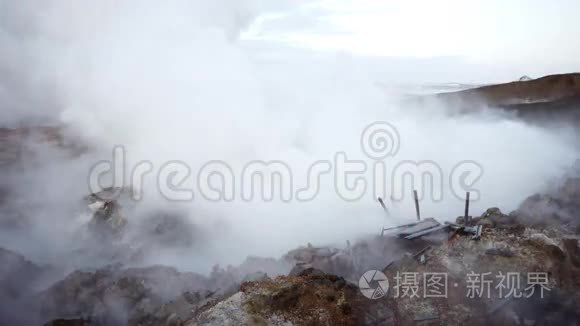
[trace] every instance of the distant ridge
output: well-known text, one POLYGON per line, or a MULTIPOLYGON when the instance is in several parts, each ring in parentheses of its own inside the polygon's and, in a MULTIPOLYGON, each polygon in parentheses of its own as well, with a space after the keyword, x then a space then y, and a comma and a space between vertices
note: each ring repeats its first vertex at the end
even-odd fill
POLYGON ((557 101, 566 98, 580 95, 580 73, 550 75, 536 79, 524 79, 517 81, 506 83, 486 86, 454 92, 442 93, 434 95, 439 99, 446 101, 450 101, 458 104, 467 103, 471 105, 478 102, 490 106, 505 106, 517 104, 522 104, 557 101))

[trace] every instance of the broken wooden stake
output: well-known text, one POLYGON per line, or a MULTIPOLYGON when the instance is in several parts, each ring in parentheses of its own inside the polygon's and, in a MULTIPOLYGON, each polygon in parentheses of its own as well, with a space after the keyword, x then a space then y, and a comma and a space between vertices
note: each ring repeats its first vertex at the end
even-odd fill
POLYGON ((469 206, 470 196, 470 192, 466 192, 466 196, 465 207, 464 221, 465 225, 469 225, 470 221, 471 223, 469 216, 469 206))
POLYGON ((414 199, 416 211, 417 220, 421 220, 420 213, 420 211, 418 199, 418 195, 416 190, 413 190, 414 195, 414 199))
POLYGON ((382 198, 380 197, 378 197, 378 200, 380 204, 386 213, 389 214, 389 211, 386 206, 382 198))

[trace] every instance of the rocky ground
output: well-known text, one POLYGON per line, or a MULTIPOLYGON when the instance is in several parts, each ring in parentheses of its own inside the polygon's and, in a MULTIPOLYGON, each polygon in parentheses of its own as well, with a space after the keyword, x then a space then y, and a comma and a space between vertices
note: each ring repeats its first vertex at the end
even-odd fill
POLYGON ((459 325, 469 323, 475 325, 575 325, 580 318, 580 248, 578 244, 578 216, 571 216, 566 210, 568 202, 561 197, 579 196, 578 189, 568 184, 555 194, 531 197, 517 210, 507 215, 496 208, 489 209, 480 216, 472 219, 472 223, 483 226, 482 238, 474 240, 470 234, 443 231, 413 241, 390 236, 365 239, 343 249, 306 246, 290 252, 283 258, 297 263, 289 275, 242 283, 240 291, 227 298, 212 302, 194 313, 187 325, 217 324, 294 325, 390 325, 440 324, 459 325), (417 296, 404 294, 405 284, 396 284, 395 280, 402 275, 416 275, 428 273, 444 273, 447 279, 446 296, 424 298, 425 282, 421 277, 416 278, 417 296), (392 286, 384 297, 372 300, 360 295, 358 279, 365 271, 376 267, 386 275, 392 286), (540 222, 527 215, 530 205, 543 205, 543 200, 560 202, 561 214, 555 213, 551 220, 540 222), (509 287, 499 286, 498 277, 507 275, 519 275, 511 296, 507 295, 509 287), (485 285, 474 288, 469 275, 485 275, 492 280, 487 295, 485 285), (527 277, 539 271, 547 277, 544 291, 527 277), (474 292, 470 296, 470 290, 481 291, 481 296, 474 292))
MULTIPOLYGON (((387 234, 358 240, 341 248, 306 246, 291 251, 279 259, 249 258, 242 266, 223 269, 216 267, 210 276, 180 272, 170 267, 127 268, 122 266, 109 266, 93 270, 78 270, 39 291, 34 284, 52 271, 50 266, 39 266, 12 252, 1 250, 0 288, 3 302, 11 302, 9 310, 4 307, 2 318, 10 324, 83 325, 390 325, 441 324, 458 325, 468 323, 475 325, 574 325, 580 318, 580 273, 579 220, 574 199, 580 197, 580 179, 570 178, 563 186, 548 194, 530 196, 517 211, 506 214, 492 207, 470 221, 474 226, 481 225, 483 230, 478 240, 468 232, 447 229, 410 240, 387 234), (373 269, 384 272, 390 284, 388 291, 374 300, 361 294, 359 278, 367 271, 373 269), (446 297, 425 297, 427 285, 424 273, 444 273, 446 277, 446 297), (517 284, 510 288, 499 289, 498 275, 519 275, 517 284), (546 273, 545 290, 526 279, 529 273, 546 273), (474 287, 470 279, 484 273, 491 281, 488 295, 485 285, 474 287), (531 214, 548 210, 551 214, 542 220, 531 214), (408 275, 416 275, 409 284, 408 275), (408 281, 400 283, 404 274, 408 281), (511 290, 513 295, 504 297, 511 290)), ((464 217, 459 217, 455 225, 464 225, 464 217)), ((369 286, 376 289, 377 284, 371 282, 369 286)))
MULTIPOLYGON (((209 275, 185 272, 166 266, 134 267, 144 252, 159 246, 193 247, 204 235, 188 232, 187 220, 178 212, 152 212, 128 246, 126 203, 109 193, 123 192, 127 189, 108 189, 105 193, 91 194, 83 199, 93 215, 86 225, 85 247, 72 249, 70 259, 98 249, 114 263, 105 266, 67 271, 64 267, 36 263, 16 252, 0 248, 0 325, 360 325, 577 325, 580 317, 580 166, 576 166, 554 187, 545 193, 531 195, 514 211, 507 214, 494 207, 470 218, 458 217, 454 223, 441 224, 441 230, 409 240, 394 232, 348 241, 341 247, 305 245, 290 251, 280 258, 250 257, 239 266, 215 267, 209 275), (383 289, 382 279, 361 279, 369 270, 384 273, 389 286, 383 289), (434 273, 445 278, 445 288, 432 289, 444 279, 425 278, 434 273), (474 237, 471 231, 481 225, 481 236, 474 237), (371 299, 361 289, 371 291, 371 299), (509 278, 511 286, 504 283, 509 278)), ((480 101, 519 112, 533 112, 534 106, 547 101, 567 112, 576 104, 580 84, 578 74, 545 77, 444 95, 445 101, 480 101)), ((85 147, 65 142, 60 128, 0 129, 0 165, 3 169, 27 154, 29 141, 57 146, 73 156, 81 152, 85 147)), ((21 227, 24 219, 19 212, 2 210, 2 228, 21 227)), ((0 183, 0 207, 18 197, 0 183)), ((441 216, 440 221, 452 221, 455 217, 441 216)))

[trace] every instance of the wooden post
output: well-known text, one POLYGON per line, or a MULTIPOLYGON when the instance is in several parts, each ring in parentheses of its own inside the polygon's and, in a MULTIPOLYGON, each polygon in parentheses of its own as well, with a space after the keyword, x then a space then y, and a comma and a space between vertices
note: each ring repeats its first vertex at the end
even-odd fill
POLYGON ((421 219, 420 215, 420 211, 418 199, 418 195, 416 190, 413 190, 414 195, 414 199, 416 211, 417 220, 420 221, 421 219))
POLYGON ((378 200, 380 204, 386 213, 389 214, 389 211, 386 206, 382 198, 380 197, 378 197, 378 200))
POLYGON ((464 217, 464 221, 465 225, 467 225, 471 222, 469 218, 469 206, 470 196, 470 192, 466 192, 465 210, 464 217))

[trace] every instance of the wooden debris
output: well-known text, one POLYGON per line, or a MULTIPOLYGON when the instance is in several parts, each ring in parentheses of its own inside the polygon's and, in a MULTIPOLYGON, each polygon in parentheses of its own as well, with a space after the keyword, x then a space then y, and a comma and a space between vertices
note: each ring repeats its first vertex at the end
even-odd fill
POLYGON ((436 231, 442 230, 450 227, 446 224, 443 225, 441 225, 428 229, 418 232, 412 234, 405 237, 405 239, 412 240, 419 237, 432 233, 436 231))
POLYGON ((428 218, 419 222, 412 223, 399 226, 388 228, 383 229, 382 235, 384 235, 386 231, 397 230, 394 234, 399 237, 405 237, 412 234, 435 227, 442 225, 433 218, 428 218))
POLYGON ((384 202, 382 198, 380 197, 378 197, 378 200, 383 209, 386 213, 390 215, 389 211, 384 202))
POLYGON ((416 216, 418 221, 420 221, 421 220, 419 204, 418 199, 418 195, 416 190, 413 191, 414 195, 414 199, 416 211, 416 216))

